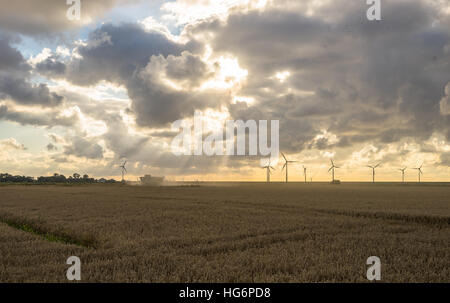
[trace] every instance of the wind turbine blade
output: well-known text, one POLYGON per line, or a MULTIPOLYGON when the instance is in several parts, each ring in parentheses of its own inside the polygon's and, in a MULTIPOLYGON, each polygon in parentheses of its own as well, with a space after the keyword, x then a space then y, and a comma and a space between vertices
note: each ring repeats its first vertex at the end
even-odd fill
POLYGON ((285 163, 282 168, 282 172, 285 168, 286 166, 286 163, 285 163))
POLYGON ((284 158, 285 161, 287 161, 286 157, 285 157, 284 153, 281 153, 283 158, 284 158))
POLYGON ((332 166, 334 166, 334 163, 332 159, 330 159, 332 166))
POLYGON ((330 172, 331 171, 334 166, 330 167, 331 168, 327 171, 330 172))
POLYGON ((270 166, 271 169, 276 170, 274 167, 270 166))
POLYGON ((377 168, 381 163, 379 163, 373 168, 377 168))

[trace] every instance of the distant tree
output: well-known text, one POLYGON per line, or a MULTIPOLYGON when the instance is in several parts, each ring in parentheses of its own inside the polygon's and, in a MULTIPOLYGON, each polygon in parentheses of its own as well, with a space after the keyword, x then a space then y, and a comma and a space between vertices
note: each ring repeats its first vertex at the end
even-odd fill
POLYGON ((34 178, 30 177, 17 175, 15 176, 14 176, 7 173, 5 174, 0 174, 0 182, 17 183, 29 183, 34 182, 34 178))
POLYGON ((95 178, 91 178, 85 173, 82 178, 79 173, 75 173, 67 178, 61 174, 55 173, 51 176, 41 176, 35 179, 36 178, 26 176, 22 176, 18 175, 14 176, 7 173, 0 173, 0 182, 5 183, 31 183, 35 182, 42 183, 81 183, 88 184, 99 182, 112 183, 117 182, 113 179, 109 180, 104 179, 96 180, 95 178))

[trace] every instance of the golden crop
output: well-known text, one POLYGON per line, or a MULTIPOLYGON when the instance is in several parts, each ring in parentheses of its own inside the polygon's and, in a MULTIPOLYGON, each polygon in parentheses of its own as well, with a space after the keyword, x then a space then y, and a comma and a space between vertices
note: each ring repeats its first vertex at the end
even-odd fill
POLYGON ((380 256, 382 264, 382 282, 450 282, 450 186, 408 186, 381 184, 344 184, 337 186, 326 184, 214 184, 197 187, 178 186, 166 187, 150 187, 111 185, 60 186, 0 186, 0 282, 66 282, 67 257, 74 255, 81 259, 81 278, 82 282, 289 282, 366 282, 367 257, 380 256))

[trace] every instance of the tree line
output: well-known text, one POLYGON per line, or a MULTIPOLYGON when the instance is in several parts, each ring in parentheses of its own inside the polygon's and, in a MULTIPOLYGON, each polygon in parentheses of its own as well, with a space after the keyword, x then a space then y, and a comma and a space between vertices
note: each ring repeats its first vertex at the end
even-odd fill
POLYGON ((107 179, 103 178, 97 179, 90 177, 86 174, 82 176, 76 172, 71 176, 67 177, 61 174, 56 173, 52 176, 41 176, 36 178, 28 176, 12 175, 5 173, 0 173, 0 183, 116 183, 117 181, 113 179, 107 179))

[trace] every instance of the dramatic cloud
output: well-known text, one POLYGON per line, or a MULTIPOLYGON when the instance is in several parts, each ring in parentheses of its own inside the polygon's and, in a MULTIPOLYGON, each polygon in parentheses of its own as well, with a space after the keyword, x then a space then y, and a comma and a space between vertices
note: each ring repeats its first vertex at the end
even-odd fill
POLYGON ((146 31, 141 26, 130 24, 123 24, 119 26, 109 24, 103 26, 91 34, 87 44, 77 48, 77 54, 81 57, 73 60, 65 65, 61 62, 46 59, 44 66, 51 65, 52 69, 41 67, 44 74, 49 70, 55 77, 54 67, 58 66, 60 71, 66 70, 66 77, 73 83, 80 85, 92 85, 104 80, 120 84, 125 86, 132 101, 131 110, 135 113, 139 126, 162 126, 184 117, 192 115, 195 109, 213 108, 218 107, 230 98, 222 92, 212 89, 197 90, 199 85, 214 75, 214 67, 209 67, 196 53, 202 48, 197 42, 193 41, 183 44, 173 42, 165 35, 155 31, 146 31))
POLYGON ((37 105, 53 107, 62 103, 63 97, 49 90, 46 84, 42 83, 38 84, 31 83, 29 79, 30 77, 29 71, 31 68, 25 61, 21 53, 15 49, 10 45, 12 41, 9 37, 0 37, 0 99, 11 99, 17 103, 25 105, 37 105))
MULTIPOLYGON (((242 107, 231 106, 230 111, 234 117, 252 119, 278 119, 283 133, 282 147, 298 152, 299 147, 331 147, 323 140, 315 143, 310 140, 325 130, 344 138, 341 145, 364 141, 397 142, 407 137, 425 141, 435 132, 447 132, 450 128, 449 122, 439 115, 439 103, 442 98, 442 88, 450 78, 450 54, 445 48, 450 40, 450 28, 439 22, 440 15, 434 6, 418 1, 386 1, 383 5, 383 22, 370 22, 364 19, 366 6, 358 2, 334 1, 332 5, 317 9, 313 15, 306 15, 302 10, 284 9, 281 4, 262 11, 232 12, 225 21, 208 20, 190 28, 190 34, 197 37, 202 34, 208 39, 216 52, 231 53, 237 56, 241 65, 249 71, 248 84, 240 93, 259 101, 254 104, 242 107), (286 75, 281 81, 278 75, 286 75)), ((441 103, 441 109, 447 105, 445 99, 441 103)))
POLYGON ((5 99, 10 98, 19 104, 28 105, 56 106, 62 103, 63 97, 49 90, 46 84, 39 84, 35 85, 28 82, 21 78, 17 78, 12 76, 0 74, 0 99, 5 99))
POLYGON ((22 71, 26 71, 31 68, 26 63, 21 53, 16 49, 10 46, 12 42, 18 42, 20 39, 14 39, 10 36, 0 36, 0 70, 4 71, 15 72, 22 71))
POLYGON ((66 69, 66 65, 63 63, 59 61, 57 56, 52 56, 36 64, 36 71, 41 74, 50 78, 57 78, 62 77, 65 73, 66 69))
POLYGON ((157 32, 149 32, 144 30, 141 26, 134 24, 123 24, 118 26, 110 24, 105 24, 91 34, 87 43, 87 45, 78 47, 76 52, 82 57, 78 60, 74 60, 70 64, 67 77, 76 84, 87 85, 92 85, 102 80, 122 83, 128 80, 140 68, 145 67, 152 55, 161 55, 166 56, 172 54, 180 55, 184 46, 169 40, 165 35, 157 32))
POLYGON ((282 0, 269 1, 237 0, 211 1, 178 0, 161 4, 161 14, 140 17, 134 22, 128 17, 126 23, 98 18, 110 9, 129 1, 83 1, 82 20, 74 23, 67 20, 65 0, 51 6, 51 1, 30 4, 20 0, 5 6, 0 15, 0 119, 38 128, 54 128, 52 134, 42 134, 50 142, 44 150, 49 166, 74 167, 79 164, 95 166, 98 174, 110 174, 108 167, 123 158, 129 159, 131 173, 154 172, 172 174, 204 173, 209 170, 221 175, 222 170, 237 173, 240 168, 251 175, 259 160, 246 157, 176 157, 170 151, 170 141, 175 135, 169 125, 177 119, 190 119, 196 110, 207 112, 209 126, 216 127, 226 120, 280 120, 280 149, 303 162, 320 167, 332 157, 342 164, 342 168, 351 170, 364 164, 381 161, 386 165, 416 165, 422 161, 440 168, 440 176, 445 175, 450 144, 450 6, 443 0, 384 0, 382 6, 382 21, 368 22, 366 1, 304 1, 282 0), (58 46, 50 42, 49 37, 56 34, 58 46), (43 46, 41 50, 34 50, 34 43, 43 46), (22 44, 18 36, 27 36, 22 44))
POLYGON ((0 119, 18 123, 22 125, 43 126, 47 127, 62 126, 70 127, 75 125, 79 120, 79 111, 74 110, 64 113, 56 111, 43 111, 39 112, 33 111, 20 111, 13 109, 11 109, 4 105, 0 105, 0 119))
POLYGON ((92 159, 99 159, 103 158, 103 149, 97 142, 97 138, 84 138, 80 136, 77 136, 70 138, 70 144, 65 146, 64 147, 64 154, 68 155, 72 155, 78 157, 92 159))
POLYGON ((0 11, 0 28, 4 31, 8 31, 28 35, 48 35, 56 32, 60 32, 71 29, 80 27, 95 20, 99 16, 104 14, 115 5, 128 2, 138 2, 134 0, 127 1, 123 0, 81 1, 81 21, 72 21, 67 18, 67 10, 72 5, 67 5, 67 1, 44 0, 36 1, 18 0, 12 1, 4 0, 0 0, 0 5, 2 8, 0 11))
POLYGON ((127 84, 128 92, 130 97, 133 101, 131 109, 136 115, 136 120, 139 125, 144 126, 164 126, 176 120, 183 118, 192 116, 197 109, 216 108, 230 101, 230 98, 221 89, 196 89, 200 82, 208 79, 211 75, 206 66, 199 58, 191 55, 190 53, 184 52, 182 56, 178 57, 170 56, 166 59, 161 56, 153 56, 149 64, 127 84))

